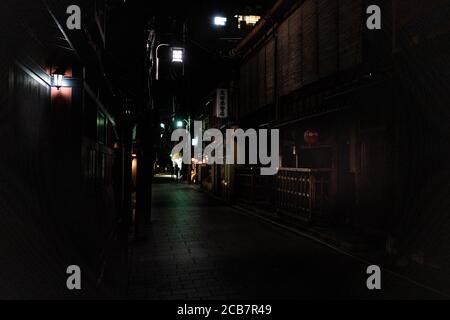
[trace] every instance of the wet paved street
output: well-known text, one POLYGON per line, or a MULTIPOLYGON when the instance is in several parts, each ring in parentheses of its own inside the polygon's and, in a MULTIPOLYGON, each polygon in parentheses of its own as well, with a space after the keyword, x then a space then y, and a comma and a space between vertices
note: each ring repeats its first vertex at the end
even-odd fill
POLYGON ((240 212, 190 186, 159 180, 154 184, 153 199, 153 223, 147 230, 147 241, 134 244, 130 282, 129 299, 268 299, 361 298, 434 298, 434 294, 386 272, 382 274, 382 290, 375 293, 369 292, 366 286, 366 264, 315 242, 240 212))

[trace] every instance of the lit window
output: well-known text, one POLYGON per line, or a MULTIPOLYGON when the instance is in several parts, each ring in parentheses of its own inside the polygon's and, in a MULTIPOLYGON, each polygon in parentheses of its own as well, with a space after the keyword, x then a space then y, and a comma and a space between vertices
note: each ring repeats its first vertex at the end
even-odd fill
POLYGON ((227 20, 227 18, 218 16, 216 17, 214 17, 214 24, 217 26, 226 26, 227 20))
POLYGON ((256 25, 261 18, 260 16, 252 15, 237 15, 236 18, 238 18, 238 27, 241 28, 243 23, 248 26, 252 26, 256 25))

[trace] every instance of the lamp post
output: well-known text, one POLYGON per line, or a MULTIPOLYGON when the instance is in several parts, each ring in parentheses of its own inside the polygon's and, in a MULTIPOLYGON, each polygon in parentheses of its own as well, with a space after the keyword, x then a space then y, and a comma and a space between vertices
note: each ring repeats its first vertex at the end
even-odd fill
POLYGON ((159 58, 158 53, 160 48, 163 47, 170 47, 170 45, 168 44, 161 44, 157 46, 155 56, 156 54, 156 80, 159 80, 159 58))
MULTIPOLYGON (((176 47, 172 47, 172 63, 184 63, 184 48, 176 47)), ((161 44, 157 46, 155 54, 156 58, 156 80, 159 80, 159 71, 160 61, 158 53, 160 48, 163 47, 171 47, 171 45, 169 44, 161 44)))

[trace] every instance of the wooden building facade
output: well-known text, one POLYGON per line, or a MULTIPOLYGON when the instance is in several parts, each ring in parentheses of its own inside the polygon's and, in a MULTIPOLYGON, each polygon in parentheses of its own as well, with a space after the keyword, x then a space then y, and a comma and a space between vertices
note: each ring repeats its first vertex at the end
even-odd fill
POLYGON ((0 157, 0 179, 3 185, 0 197, 2 219, 1 240, 6 259, 2 267, 0 296, 11 298, 74 298, 65 286, 67 267, 74 264, 82 267, 84 292, 76 297, 97 297, 118 294, 117 278, 105 280, 114 270, 109 262, 113 248, 117 249, 119 222, 122 214, 123 184, 122 140, 118 128, 121 111, 120 101, 115 98, 105 73, 105 1, 77 1, 85 19, 81 30, 70 31, 66 27, 68 1, 6 1, 2 4, 0 64, 1 85, 0 96, 0 135, 5 150, 0 157), (56 88, 52 78, 55 73, 64 75, 64 82, 61 88, 56 88))
MULTIPOLYGON (((439 256, 433 248, 424 248, 424 243, 431 243, 446 233, 442 224, 437 236, 430 240, 423 231, 421 240, 415 239, 413 246, 410 238, 425 220, 422 214, 436 204, 434 198, 416 202, 414 207, 408 202, 423 193, 432 193, 430 185, 425 192, 427 180, 437 178, 446 170, 443 161, 448 158, 448 152, 439 152, 448 145, 443 137, 449 132, 436 118, 436 110, 447 118, 449 114, 444 101, 449 101, 448 90, 449 63, 445 56, 448 51, 449 21, 449 1, 437 0, 424 3, 420 1, 306 0, 302 1, 279 1, 265 19, 234 51, 239 58, 237 83, 238 106, 235 116, 240 127, 280 129, 280 172, 274 177, 261 177, 253 167, 235 167, 234 199, 264 208, 271 207, 279 214, 318 224, 346 228, 365 234, 390 253, 412 254, 418 252, 433 259, 439 256), (365 24, 369 16, 366 11, 367 7, 375 4, 381 8, 382 30, 369 30, 365 24), (311 131, 318 139, 313 143, 308 142, 304 135, 311 131), (440 164, 432 170, 426 170, 428 162, 440 164), (405 231, 403 224, 406 220, 411 227, 411 231, 405 231)), ((426 226, 431 233, 433 219, 439 216, 448 223, 442 207, 440 213, 429 214, 426 226)))

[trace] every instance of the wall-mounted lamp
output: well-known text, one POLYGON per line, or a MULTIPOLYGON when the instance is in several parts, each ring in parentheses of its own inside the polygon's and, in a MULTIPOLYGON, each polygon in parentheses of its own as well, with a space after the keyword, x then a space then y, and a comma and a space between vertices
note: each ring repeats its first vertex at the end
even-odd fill
POLYGON ((58 90, 63 86, 64 80, 64 74, 56 74, 56 73, 52 75, 52 86, 57 88, 58 90))

